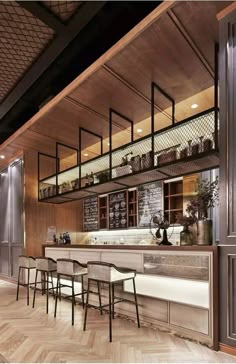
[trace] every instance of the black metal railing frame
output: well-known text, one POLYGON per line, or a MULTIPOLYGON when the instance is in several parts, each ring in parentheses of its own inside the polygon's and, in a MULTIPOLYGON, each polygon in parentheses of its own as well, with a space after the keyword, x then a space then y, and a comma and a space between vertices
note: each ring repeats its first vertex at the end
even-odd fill
MULTIPOLYGON (((56 177, 56 190, 57 196, 62 196, 58 192, 58 177, 60 173, 64 173, 78 167, 79 189, 83 189, 86 187, 81 187, 81 168, 86 164, 108 155, 109 159, 109 167, 108 169, 110 182, 111 181, 116 179, 112 177, 112 169, 117 167, 112 165, 112 156, 115 152, 124 150, 130 146, 134 146, 136 144, 151 138, 152 165, 150 169, 154 169, 158 170, 158 166, 155 166, 154 156, 155 158, 155 136, 170 130, 174 128, 178 128, 185 124, 209 113, 214 112, 214 133, 215 137, 214 142, 214 148, 211 150, 218 152, 218 134, 219 126, 218 115, 219 111, 218 104, 218 59, 219 49, 218 44, 215 44, 215 66, 214 89, 214 107, 211 108, 178 122, 175 121, 175 101, 158 85, 154 82, 151 83, 151 133, 134 141, 134 122, 126 116, 111 108, 109 110, 109 151, 103 154, 103 138, 102 136, 82 127, 79 128, 79 147, 78 149, 62 143, 56 143, 56 156, 54 156, 39 152, 38 155, 38 199, 39 197, 40 184, 52 177, 56 177), (155 131, 155 108, 157 107, 155 104, 155 90, 161 93, 167 100, 171 102, 172 113, 171 118, 171 125, 168 126, 157 131, 155 131), (112 118, 113 114, 117 115, 131 125, 131 141, 125 145, 112 149, 112 132, 113 120, 112 118), (88 161, 82 162, 82 132, 88 133, 100 139, 101 146, 100 155, 93 158, 88 161), (78 164, 61 172, 59 170, 59 164, 58 149, 60 145, 77 151, 77 158, 78 164), (47 177, 43 179, 40 179, 40 156, 44 156, 56 159, 56 174, 47 177)), ((142 169, 141 171, 137 173, 142 173, 142 169)))

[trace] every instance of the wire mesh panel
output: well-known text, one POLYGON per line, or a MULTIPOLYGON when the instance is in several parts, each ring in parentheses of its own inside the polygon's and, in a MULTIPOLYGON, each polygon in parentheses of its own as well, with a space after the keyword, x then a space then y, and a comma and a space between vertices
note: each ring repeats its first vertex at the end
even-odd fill
POLYGON ((118 179, 117 182, 121 183, 126 186, 129 187, 136 186, 150 182, 161 180, 165 179, 167 177, 166 174, 161 173, 159 170, 150 170, 145 172, 134 174, 136 175, 125 176, 118 179))
POLYGON ((189 157, 197 156, 203 153, 209 152, 215 148, 215 122, 214 111, 207 114, 199 116, 189 121, 179 125, 175 125, 174 127, 155 135, 154 142, 154 163, 157 167, 179 160, 183 160, 189 157))
POLYGON ((112 152, 112 178, 115 178, 134 173, 137 173, 152 167, 153 157, 152 150, 151 137, 144 140, 136 142, 116 151, 112 152))
POLYGON ((54 31, 33 15, 14 1, 0 1, 0 45, 1 49, 0 60, 0 102, 4 99, 17 82, 54 37, 54 31))
POLYGON ((198 156, 196 158, 192 157, 192 159, 190 156, 190 160, 176 160, 176 162, 172 164, 169 164, 159 168, 158 169, 161 173, 165 173, 167 177, 175 177, 184 175, 210 169, 217 168, 219 165, 219 154, 214 151, 207 153, 207 155, 203 152, 202 157, 198 156))
POLYGON ((64 22, 70 19, 71 17, 77 10, 81 5, 82 3, 82 1, 58 1, 52 0, 54 1, 42 1, 43 5, 49 9, 50 11, 64 22))
POLYGON ((45 180, 46 181, 39 182, 39 200, 54 196, 55 196, 57 192, 56 191, 56 176, 54 176, 52 177, 45 180))
POLYGON ((61 194, 66 192, 75 190, 79 189, 79 166, 72 168, 69 170, 58 174, 58 193, 61 194))
POLYGON ((86 187, 99 183, 103 183, 108 181, 110 176, 109 169, 109 155, 104 155, 81 165, 81 187, 86 187))

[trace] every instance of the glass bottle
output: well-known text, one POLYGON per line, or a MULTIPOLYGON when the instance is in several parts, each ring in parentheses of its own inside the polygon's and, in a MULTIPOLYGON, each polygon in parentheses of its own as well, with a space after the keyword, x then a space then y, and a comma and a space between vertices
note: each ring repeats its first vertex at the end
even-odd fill
POLYGON ((90 185, 93 185, 94 183, 94 177, 93 172, 91 172, 90 179, 90 185))
POLYGON ((86 173, 85 183, 85 187, 89 186, 89 180, 88 173, 86 173))

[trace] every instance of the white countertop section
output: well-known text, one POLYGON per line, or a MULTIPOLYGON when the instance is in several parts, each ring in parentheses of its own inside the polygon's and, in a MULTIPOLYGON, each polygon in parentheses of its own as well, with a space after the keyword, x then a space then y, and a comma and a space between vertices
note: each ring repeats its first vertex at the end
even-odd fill
MULTIPOLYGON (((184 279, 172 278, 160 276, 154 275, 156 276, 141 274, 137 274, 136 279, 136 287, 137 293, 143 295, 161 299, 169 301, 191 305, 204 308, 209 309, 209 282, 204 282, 188 280, 184 279)), ((125 291, 133 293, 133 284, 131 280, 124 282, 124 289, 125 291)))

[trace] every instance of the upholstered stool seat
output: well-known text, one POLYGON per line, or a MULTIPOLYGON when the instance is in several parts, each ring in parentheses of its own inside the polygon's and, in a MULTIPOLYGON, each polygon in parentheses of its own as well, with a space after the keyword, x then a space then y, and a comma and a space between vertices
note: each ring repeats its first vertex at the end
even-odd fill
POLYGON ((109 298, 109 303, 105 305, 102 305, 102 308, 107 307, 109 308, 109 333, 110 343, 112 340, 112 318, 114 318, 114 304, 121 302, 127 301, 135 304, 136 308, 136 312, 138 327, 140 327, 137 298, 136 293, 135 280, 136 272, 134 269, 119 267, 111 263, 104 262, 98 261, 90 261, 87 263, 88 271, 88 290, 85 310, 84 321, 84 331, 86 330, 87 312, 88 312, 89 302, 90 285, 91 281, 102 282, 108 284, 109 298), (124 298, 115 297, 114 290, 115 284, 125 281, 132 279, 133 283, 134 295, 134 302, 124 298))
POLYGON ((54 273, 55 273, 57 269, 57 265, 56 261, 51 258, 43 257, 37 257, 36 260, 36 272, 34 288, 33 307, 33 309, 35 305, 36 291, 38 290, 42 290, 42 293, 46 291, 46 313, 48 313, 49 297, 49 291, 52 290, 53 292, 53 297, 54 295, 53 274, 54 273), (42 289, 37 288, 37 283, 38 272, 42 273, 41 274, 41 279, 42 289), (49 284, 51 284, 51 286, 49 289, 49 284), (49 282, 49 276, 51 280, 49 282))
MULTIPOLYGON (((65 298, 72 298, 72 325, 74 325, 74 307, 76 303, 75 297, 81 295, 82 297, 82 304, 84 309, 84 296, 87 292, 84 287, 84 276, 87 275, 88 270, 87 269, 87 265, 81 263, 76 260, 68 259, 57 259, 57 287, 55 305, 54 317, 56 317, 58 295, 61 300, 61 287, 68 287, 72 289, 72 295, 70 296, 67 295, 65 298), (81 282, 81 292, 75 295, 74 286, 74 280, 80 278, 81 282), (60 283, 61 276, 69 277, 71 281, 71 285, 66 285, 60 283)), ((99 300, 99 307, 102 315, 101 301, 100 286, 98 281, 97 283, 98 292, 92 292, 98 294, 99 300)))
MULTIPOLYGON (((19 256, 18 264, 19 266, 18 275, 17 290, 16 299, 18 302, 19 296, 19 286, 22 286, 27 287, 27 305, 29 305, 29 288, 31 284, 30 283, 30 270, 35 269, 36 267, 36 262, 34 257, 30 256, 20 255, 22 256, 19 256), (24 283, 21 281, 21 274, 23 270, 23 272, 27 271, 27 279, 26 283, 24 283)), ((25 276, 23 280, 25 282, 25 276)))
POLYGON ((74 305, 76 304, 75 297, 81 295, 82 297, 82 303, 84 308, 84 295, 87 291, 84 288, 84 281, 83 279, 84 275, 87 275, 87 267, 86 265, 81 263, 76 260, 70 259, 57 259, 57 284, 55 304, 54 317, 56 317, 58 296, 61 301, 61 288, 64 287, 68 287, 72 289, 72 295, 67 296, 64 298, 72 298, 72 325, 74 325, 74 305), (74 285, 75 279, 77 279, 80 278, 81 282, 81 292, 76 294, 75 293, 74 285), (69 278, 71 282, 71 285, 63 284, 61 284, 61 276, 64 276, 69 278))

